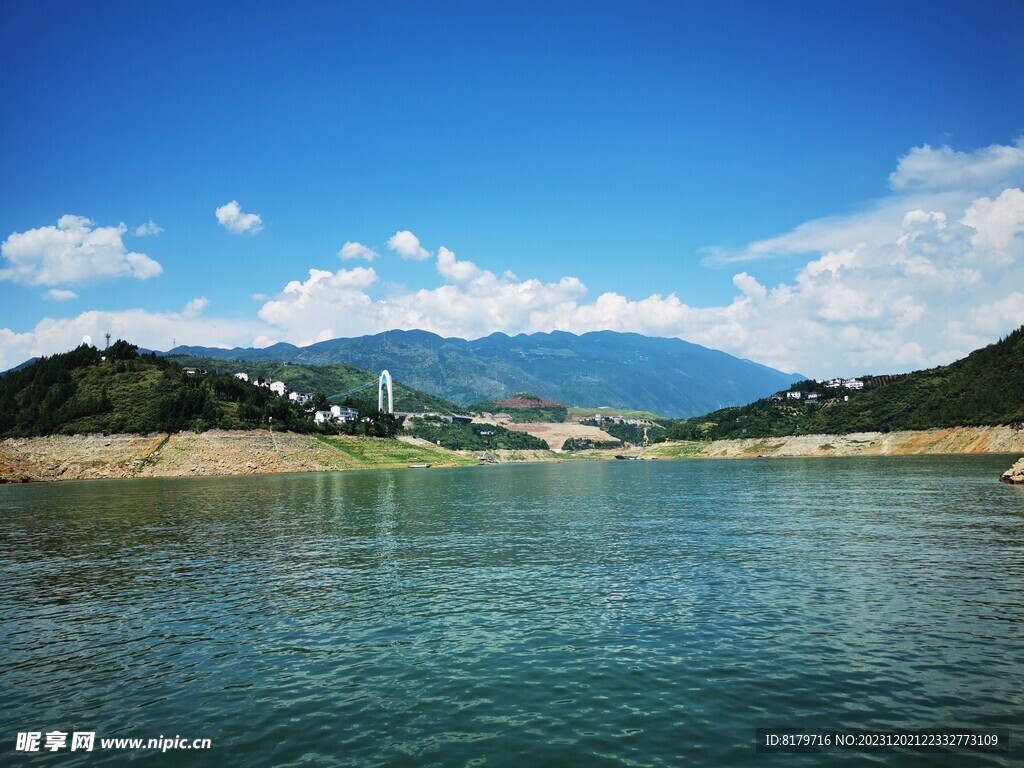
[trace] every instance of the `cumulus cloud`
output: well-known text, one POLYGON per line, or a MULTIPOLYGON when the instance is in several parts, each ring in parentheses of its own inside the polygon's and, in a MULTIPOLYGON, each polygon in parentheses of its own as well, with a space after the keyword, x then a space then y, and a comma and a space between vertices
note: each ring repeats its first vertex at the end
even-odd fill
POLYGON ((859 243, 872 247, 883 247, 905 233, 907 222, 903 219, 910 211, 935 212, 944 217, 948 212, 957 212, 957 217, 975 200, 987 196, 998 196, 1007 189, 1024 185, 1024 136, 1009 145, 996 145, 972 152, 957 152, 948 147, 933 148, 927 145, 914 149, 900 160, 895 171, 888 177, 893 194, 867 203, 852 213, 810 220, 783 234, 758 240, 736 249, 711 246, 704 249, 704 264, 710 266, 810 255, 847 248, 859 243))
POLYGON ((1024 292, 1018 291, 1013 291, 1003 298, 987 304, 981 304, 972 308, 969 314, 971 327, 990 337, 1010 330, 1024 322, 1024 292))
POLYGON ((156 236, 162 233, 165 230, 159 226, 151 218, 149 221, 134 228, 133 232, 135 236, 141 237, 156 236))
POLYGON ((288 338, 300 338, 303 345, 335 337, 350 328, 362 329, 373 302, 364 291, 379 280, 374 268, 357 267, 352 269, 341 269, 334 273, 324 270, 310 269, 307 281, 290 281, 279 295, 263 304, 258 314, 261 319, 285 331, 288 338))
POLYGON ((1007 188, 993 201, 986 197, 975 200, 959 222, 974 230, 971 239, 972 246, 988 254, 1002 262, 1010 263, 1024 255, 1024 240, 1019 235, 1024 232, 1024 193, 1021 189, 1007 188))
POLYGON ((209 303, 207 297, 199 297, 188 302, 183 309, 181 313, 182 317, 189 320, 193 320, 202 315, 209 303))
POLYGON ((288 282, 283 291, 261 308, 259 317, 277 327, 280 335, 304 344, 341 335, 358 335, 396 328, 420 328, 446 335, 477 336, 501 329, 517 330, 546 325, 560 315, 568 315, 573 305, 587 290, 574 276, 547 285, 536 280, 519 281, 512 276, 498 276, 467 261, 460 261, 447 247, 439 250, 437 269, 445 284, 435 288, 401 293, 378 299, 371 297, 367 290, 378 283, 378 276, 371 267, 333 272, 311 269, 307 280, 288 282))
POLYGON ((920 189, 978 189, 989 185, 1011 182, 1024 171, 1024 137, 1020 137, 1011 145, 993 145, 970 152, 956 151, 947 146, 935 148, 927 144, 913 148, 899 160, 897 167, 889 176, 889 184, 893 190, 920 189))
POLYGON ((419 239, 410 231, 406 230, 399 230, 387 242, 387 247, 391 250, 398 253, 403 259, 410 260, 425 260, 431 258, 431 253, 421 246, 419 239))
POLYGON ((737 273, 733 278, 733 284, 746 296, 755 300, 763 300, 767 294, 766 288, 759 283, 756 279, 745 272, 737 273))
POLYGON ((63 302, 78 298, 78 295, 73 291, 65 289, 51 289, 44 294, 45 299, 59 302, 63 302))
POLYGON ((181 311, 155 312, 139 309, 116 311, 88 311, 71 318, 44 318, 28 331, 16 332, 9 328, 0 328, 0 371, 8 369, 30 358, 69 350, 79 345, 84 336, 100 340, 108 330, 114 338, 123 338, 146 348, 164 350, 171 348, 173 339, 179 344, 200 345, 227 348, 253 345, 259 335, 270 330, 259 321, 220 318, 205 315, 206 299, 200 298, 189 301, 181 311))
MULTIPOLYGON (((459 261, 454 253, 442 245, 438 253, 437 268, 438 272, 446 281, 458 284, 463 284, 479 277, 483 274, 477 266, 469 261, 459 261)), ((515 275, 506 276, 506 280, 515 281, 515 275)))
POLYGON ((369 261, 371 261, 379 257, 378 253, 372 249, 358 242, 346 241, 337 255, 343 260, 363 259, 369 261))
POLYGON ((218 221, 224 228, 233 233, 239 234, 244 233, 255 234, 262 230, 263 224, 261 217, 257 214, 251 213, 243 213, 238 202, 233 200, 215 209, 215 214, 218 221))
POLYGON ((10 235, 0 247, 0 253, 6 261, 6 266, 0 269, 0 280, 8 280, 24 285, 83 285, 126 276, 142 280, 157 276, 163 271, 160 264, 144 254, 128 251, 121 239, 127 228, 123 223, 116 226, 96 227, 94 222, 82 216, 66 215, 60 218, 55 226, 46 226, 10 235))

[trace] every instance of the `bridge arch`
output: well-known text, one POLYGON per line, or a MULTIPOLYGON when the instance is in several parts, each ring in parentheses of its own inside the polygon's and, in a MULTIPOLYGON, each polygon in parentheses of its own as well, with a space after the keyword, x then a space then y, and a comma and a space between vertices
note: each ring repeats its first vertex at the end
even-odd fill
POLYGON ((378 381, 378 410, 384 412, 394 415, 393 393, 391 375, 387 370, 383 370, 378 381), (387 407, 385 412, 384 400, 385 389, 387 397, 387 407))

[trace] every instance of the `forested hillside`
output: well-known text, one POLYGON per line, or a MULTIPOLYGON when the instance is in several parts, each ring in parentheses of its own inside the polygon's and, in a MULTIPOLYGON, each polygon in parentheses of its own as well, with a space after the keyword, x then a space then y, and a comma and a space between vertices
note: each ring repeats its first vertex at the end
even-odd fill
MULTIPOLYGON (((58 434, 175 432, 185 430, 274 428, 302 432, 318 429, 304 408, 262 386, 239 380, 230 373, 187 374, 178 363, 153 355, 138 355, 136 346, 120 340, 104 351, 84 345, 71 351, 42 359, 0 377, 0 437, 58 434)), ((344 430, 379 436, 393 435, 398 429, 397 421, 386 415, 377 416, 375 401, 348 401, 372 420, 343 426, 344 430)))
POLYGON ((797 383, 792 389, 805 395, 801 400, 764 398, 744 407, 728 408, 670 425, 668 439, 680 440, 775 436, 799 434, 843 434, 862 431, 916 430, 940 427, 1024 424, 1024 326, 997 343, 987 346, 952 364, 896 377, 869 378, 863 392, 839 390, 842 396, 833 396, 818 383, 810 381, 797 383), (813 392, 819 395, 818 401, 807 401, 806 395, 813 392))
MULTIPOLYGON (((283 381, 290 390, 308 393, 322 392, 329 398, 351 392, 351 396, 376 403, 379 371, 373 372, 345 363, 318 365, 299 364, 273 361, 239 361, 187 355, 174 355, 167 358, 185 367, 194 367, 217 373, 246 373, 251 380, 262 378, 268 381, 283 381)), ((392 371, 395 409, 399 411, 433 411, 446 414, 459 411, 459 407, 443 398, 433 396, 403 384, 402 377, 405 371, 392 371)))
POLYGON ((417 330, 396 330, 371 336, 328 340, 302 348, 283 343, 260 349, 218 349, 180 346, 168 354, 190 354, 226 360, 269 360, 319 365, 343 362, 376 372, 385 368, 407 385, 464 406, 489 400, 499 400, 517 392, 527 391, 568 405, 599 406, 648 411, 672 417, 692 416, 727 405, 747 403, 789 385, 800 377, 675 338, 655 338, 633 333, 599 331, 577 335, 560 331, 509 336, 501 333, 470 341, 417 330))

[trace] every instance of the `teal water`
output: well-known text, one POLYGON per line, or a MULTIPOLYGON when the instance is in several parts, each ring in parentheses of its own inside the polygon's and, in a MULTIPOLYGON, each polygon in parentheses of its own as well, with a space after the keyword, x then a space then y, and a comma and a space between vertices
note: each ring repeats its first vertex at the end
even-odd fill
POLYGON ((1022 765, 1024 759, 1024 490, 995 482, 1008 457, 586 463, 231 478, 106 481, 0 487, 0 615, 3 619, 0 676, 0 761, 11 764, 116 765, 131 757, 159 764, 275 766, 292 765, 414 766, 515 765, 1022 765), (946 756, 897 752, 765 755, 754 752, 754 729, 784 726, 804 731, 997 727, 1010 730, 1011 752, 946 756), (210 737, 211 752, 15 753, 18 731, 94 731, 99 737, 210 737))

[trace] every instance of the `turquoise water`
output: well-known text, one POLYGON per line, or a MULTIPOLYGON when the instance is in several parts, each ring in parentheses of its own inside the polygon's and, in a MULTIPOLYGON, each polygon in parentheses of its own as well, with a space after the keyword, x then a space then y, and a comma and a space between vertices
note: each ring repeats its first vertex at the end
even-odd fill
POLYGON ((1024 752, 1024 489, 995 482, 1008 457, 586 463, 231 478, 106 481, 0 487, 1 761, 11 764, 115 765, 130 757, 180 765, 624 765, 1021 765, 1024 752), (944 728, 1009 729, 1012 752, 947 756, 892 752, 810 754, 755 754, 755 728, 796 727, 801 731, 944 728), (209 737, 210 752, 97 751, 27 755, 15 752, 17 732, 93 731, 100 737, 209 737))

